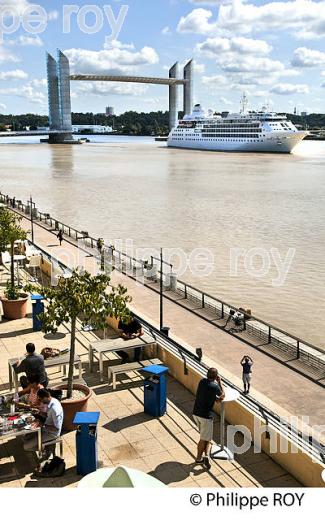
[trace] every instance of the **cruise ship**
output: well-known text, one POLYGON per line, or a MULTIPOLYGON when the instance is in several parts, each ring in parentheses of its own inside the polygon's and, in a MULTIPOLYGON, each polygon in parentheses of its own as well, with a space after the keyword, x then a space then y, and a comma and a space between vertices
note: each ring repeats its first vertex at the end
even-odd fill
POLYGON ((290 153, 309 132, 297 129, 292 122, 287 119, 286 115, 269 111, 265 106, 258 112, 247 110, 248 101, 244 94, 241 102, 242 107, 239 113, 215 113, 210 110, 207 115, 199 104, 195 106, 191 115, 186 115, 170 133, 167 142, 169 147, 185 148, 215 151, 248 152, 267 152, 290 153))

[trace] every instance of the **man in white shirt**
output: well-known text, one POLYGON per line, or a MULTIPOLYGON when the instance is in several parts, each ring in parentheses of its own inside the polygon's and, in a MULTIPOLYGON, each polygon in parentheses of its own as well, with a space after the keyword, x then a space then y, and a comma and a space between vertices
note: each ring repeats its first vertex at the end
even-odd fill
MULTIPOLYGON (((60 436, 63 422, 63 409, 61 403, 50 395, 49 391, 45 389, 40 389, 37 394, 39 399, 47 408, 47 416, 41 432, 42 444, 54 440, 60 436)), ((29 435, 26 435, 24 441, 24 449, 27 451, 37 451, 38 447, 37 436, 36 432, 29 435)))

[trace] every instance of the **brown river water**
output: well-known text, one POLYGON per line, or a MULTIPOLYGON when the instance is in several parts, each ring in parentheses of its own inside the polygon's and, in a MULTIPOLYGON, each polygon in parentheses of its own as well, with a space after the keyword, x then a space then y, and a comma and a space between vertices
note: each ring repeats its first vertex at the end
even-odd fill
MULTIPOLYGON (((165 247, 167 256, 172 248, 179 248, 187 255, 197 248, 208 250, 214 259, 210 272, 203 277, 188 270, 180 277, 199 288, 232 304, 251 308, 254 314, 325 349, 325 142, 302 142, 292 155, 221 153, 167 149, 164 144, 145 138, 96 137, 92 143, 79 146, 51 146, 37 143, 37 139, 0 139, 0 190, 24 201, 32 194, 38 208, 72 226, 112 241, 132 239, 136 248, 165 247)), ((172 260, 178 263, 175 254, 172 260)))

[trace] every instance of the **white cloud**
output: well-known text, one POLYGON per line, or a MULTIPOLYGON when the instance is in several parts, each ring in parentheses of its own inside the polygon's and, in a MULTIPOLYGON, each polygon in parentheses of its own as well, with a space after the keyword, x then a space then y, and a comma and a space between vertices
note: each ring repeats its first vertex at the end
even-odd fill
POLYGON ((12 87, 0 89, 0 95, 13 96, 17 96, 25 99, 32 103, 39 104, 45 104, 47 99, 45 94, 35 89, 29 82, 21 87, 17 88, 18 87, 12 87))
MULTIPOLYGON (((179 22, 178 27, 178 32, 189 32, 206 35, 215 34, 226 31, 232 34, 246 34, 254 32, 267 32, 271 30, 278 30, 289 31, 301 38, 317 38, 325 36, 325 1, 299 0, 271 2, 256 6, 253 4, 245 3, 241 0, 234 0, 228 5, 221 5, 217 16, 214 20, 212 11, 201 8, 195 9, 187 15, 182 17, 179 22)), ((198 3, 202 5, 204 2, 194 2, 198 3)))
POLYGON ((210 87, 216 87, 216 88, 220 87, 224 87, 227 85, 229 85, 228 81, 226 77, 222 75, 215 75, 213 76, 203 76, 202 81, 203 85, 206 85, 210 87))
POLYGON ((210 5, 214 6, 217 5, 228 4, 232 3, 233 0, 189 0, 190 3, 196 5, 210 5))
POLYGON ((39 88, 43 87, 47 87, 47 79, 45 78, 41 78, 43 79, 33 79, 30 83, 31 86, 34 87, 39 88))
POLYGON ((309 92, 309 88, 308 85, 304 84, 298 84, 280 83, 271 88, 269 92, 280 95, 306 94, 310 93, 309 92))
POLYGON ((74 73, 84 73, 92 74, 101 73, 123 75, 130 74, 138 70, 139 67, 156 64, 160 61, 157 52, 151 47, 144 47, 139 51, 134 51, 134 45, 124 45, 114 41, 109 47, 99 51, 94 51, 83 49, 76 49, 74 48, 66 50, 65 53, 70 61, 71 68, 74 73))
POLYGON ((304 47, 300 47, 295 49, 293 58, 291 64, 296 67, 306 68, 313 67, 321 66, 325 65, 325 53, 320 51, 311 49, 304 47))
POLYGON ((43 46, 43 43, 41 39, 38 35, 34 36, 20 35, 17 39, 13 39, 7 40, 4 42, 8 45, 12 46, 16 45, 25 46, 32 46, 39 47, 43 46))
POLYGON ((0 13, 8 14, 8 12, 12 13, 16 13, 20 14, 24 12, 27 8, 31 6, 31 3, 26 0, 5 0, 1 3, 4 5, 0 6, 0 13))
POLYGON ((163 35, 167 35, 167 36, 172 34, 172 32, 169 26, 166 26, 162 29, 161 34, 163 35))
POLYGON ((268 74, 276 72, 281 72, 285 70, 284 65, 280 61, 276 60, 272 60, 266 57, 244 56, 243 57, 237 56, 229 59, 221 56, 220 58, 219 65, 223 71, 233 73, 252 73, 264 73, 268 74))
POLYGON ((198 9, 194 9, 192 12, 185 16, 181 17, 177 27, 177 31, 181 33, 188 33, 207 34, 212 33, 217 30, 217 21, 212 24, 209 21, 213 15, 212 11, 201 8, 198 9))
POLYGON ((7 62, 12 62, 16 63, 20 61, 20 59, 14 54, 0 44, 0 64, 7 62))
POLYGON ((0 72, 0 81, 17 80, 26 79, 28 78, 28 74, 22 70, 18 69, 15 70, 2 72, 0 72))
POLYGON ((220 54, 225 52, 230 53, 251 54, 266 55, 272 51, 272 47, 266 42, 262 40, 259 40, 242 37, 227 38, 223 37, 216 37, 214 38, 209 38, 204 42, 197 45, 197 50, 201 53, 213 58, 220 56, 220 54))
POLYGON ((5 104, 1 103, 0 104, 0 110, 5 111, 7 107, 5 104))
POLYGON ((110 95, 124 95, 141 96, 147 92, 148 88, 146 85, 138 84, 119 83, 99 82, 83 82, 77 86, 75 90, 75 94, 80 97, 80 95, 87 93, 87 94, 92 95, 103 97, 110 95))
POLYGON ((221 103, 227 106, 233 105, 233 102, 224 97, 220 97, 220 99, 221 103))

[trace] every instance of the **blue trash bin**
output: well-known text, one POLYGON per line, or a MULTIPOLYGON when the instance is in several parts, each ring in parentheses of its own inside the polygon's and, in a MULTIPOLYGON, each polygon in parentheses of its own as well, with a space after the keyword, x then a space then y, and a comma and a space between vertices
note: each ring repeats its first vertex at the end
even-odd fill
POLYGON ((33 294, 31 295, 32 307, 32 308, 33 331, 36 332, 41 331, 42 327, 42 324, 38 316, 43 313, 44 313, 44 297, 39 294, 33 294))
POLYGON ((73 424, 77 426, 76 439, 77 474, 84 476, 97 470, 98 468, 97 432, 97 428, 100 412, 77 412, 74 418, 73 424))
POLYGON ((162 417, 166 412, 167 391, 166 376, 168 369, 167 367, 160 365, 152 365, 145 368, 141 371, 145 377, 144 386, 144 412, 154 417, 162 417))

